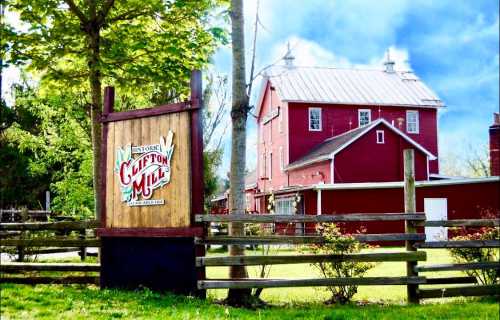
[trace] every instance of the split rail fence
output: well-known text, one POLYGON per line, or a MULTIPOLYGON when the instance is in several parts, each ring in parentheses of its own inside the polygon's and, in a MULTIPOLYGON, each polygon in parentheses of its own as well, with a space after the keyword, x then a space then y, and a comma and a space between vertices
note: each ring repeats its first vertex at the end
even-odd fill
MULTIPOLYGON (((476 285, 476 277, 428 277, 420 275, 426 272, 479 269, 500 269, 500 262, 438 265, 425 265, 419 266, 418 262, 427 260, 426 252, 418 249, 449 248, 500 248, 500 240, 442 241, 425 242, 425 233, 418 233, 418 227, 452 226, 479 227, 483 226, 498 227, 500 222, 496 219, 472 220, 426 221, 425 213, 416 212, 414 156, 413 150, 404 150, 404 213, 384 214, 376 214, 293 215, 258 214, 254 215, 196 215, 196 221, 210 225, 212 223, 258 223, 262 224, 291 223, 353 223, 375 221, 383 222, 392 221, 405 221, 405 233, 362 234, 354 235, 359 242, 405 241, 405 252, 367 253, 336 255, 238 256, 198 257, 196 261, 198 267, 227 266, 238 266, 313 263, 335 261, 360 261, 369 262, 392 261, 402 261, 406 263, 406 276, 335 278, 295 279, 202 279, 198 280, 198 289, 230 289, 352 285, 405 285, 407 289, 407 300, 411 303, 419 303, 421 299, 460 296, 500 295, 500 285, 476 285), (475 284, 459 287, 425 289, 420 285, 475 284)), ((295 244, 321 244, 325 240, 319 236, 302 236, 274 235, 272 236, 208 236, 195 240, 199 245, 216 245, 295 244)))
POLYGON ((65 284, 70 283, 88 283, 99 284, 98 274, 87 275, 100 271, 100 265, 87 263, 45 263, 23 262, 26 258, 41 254, 79 251, 82 262, 86 259, 88 247, 100 247, 100 240, 95 237, 95 231, 99 224, 96 220, 83 221, 37 222, 9 222, 0 224, 0 252, 17 255, 17 262, 4 262, 0 263, 1 282, 32 284, 51 283, 65 284), (35 272, 50 272, 48 276, 31 275, 35 272), (24 274, 19 276, 20 272, 24 274))

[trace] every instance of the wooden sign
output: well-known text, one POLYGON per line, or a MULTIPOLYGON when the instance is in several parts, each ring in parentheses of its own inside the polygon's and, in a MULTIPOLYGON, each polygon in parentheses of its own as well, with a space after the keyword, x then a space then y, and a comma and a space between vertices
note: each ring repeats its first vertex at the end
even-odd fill
POLYGON ((101 235, 159 235, 166 236, 178 234, 189 235, 196 233, 193 217, 195 213, 202 213, 203 206, 202 142, 200 117, 201 93, 201 74, 194 71, 191 82, 191 101, 166 105, 151 108, 122 112, 113 112, 114 88, 105 88, 105 110, 102 120, 103 124, 102 175, 103 179, 102 194, 102 224, 101 235))

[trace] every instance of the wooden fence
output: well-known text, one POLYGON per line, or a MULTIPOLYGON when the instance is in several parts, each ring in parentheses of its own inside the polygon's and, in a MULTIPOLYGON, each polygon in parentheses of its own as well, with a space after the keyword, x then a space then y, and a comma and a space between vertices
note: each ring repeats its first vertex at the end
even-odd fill
MULTIPOLYGON (((196 222, 207 223, 257 223, 261 224, 292 223, 345 223, 378 221, 382 222, 393 221, 405 221, 405 233, 365 234, 354 235, 361 242, 405 241, 405 251, 397 252, 349 254, 341 255, 330 255, 238 256, 198 257, 196 262, 198 267, 227 266, 239 266, 285 264, 316 263, 328 261, 364 261, 369 262, 392 261, 402 261, 406 263, 406 276, 400 277, 390 276, 384 277, 297 279, 199 279, 198 289, 265 288, 315 286, 360 285, 405 285, 407 289, 407 298, 409 303, 419 303, 421 299, 458 296, 500 295, 500 285, 478 285, 449 288, 425 289, 419 287, 426 285, 455 284, 469 284, 477 282, 474 277, 424 277, 421 273, 437 271, 477 269, 499 269, 499 263, 478 263, 418 266, 418 262, 427 260, 426 252, 418 249, 445 248, 479 248, 500 247, 500 240, 445 241, 425 242, 425 234, 417 232, 417 227, 454 226, 476 227, 481 226, 498 227, 499 220, 480 220, 426 221, 425 214, 416 212, 414 161, 413 150, 404 150, 404 201, 405 213, 367 214, 303 215, 277 215, 273 214, 241 215, 196 215, 196 222)), ((260 236, 207 236, 194 240, 201 245, 305 244, 321 244, 325 240, 320 236, 298 236, 282 235, 260 236)))
POLYGON ((53 213, 49 210, 39 210, 17 209, 0 209, 0 222, 20 222, 29 220, 40 221, 47 221, 49 217, 53 213))
POLYGON ((95 220, 88 221, 33 222, 0 223, 0 238, 1 252, 17 252, 17 262, 1 262, 0 267, 1 276, 0 282, 33 284, 46 283, 91 283, 98 284, 99 279, 98 275, 72 275, 73 272, 84 273, 101 271, 99 264, 79 263, 37 263, 23 262, 27 256, 40 254, 79 251, 82 262, 87 257, 87 247, 100 247, 100 240, 95 237, 95 229, 99 226, 99 222, 95 220), (45 272, 45 271, 69 273, 71 275, 31 276, 33 275, 13 276, 12 274, 31 272, 45 272))

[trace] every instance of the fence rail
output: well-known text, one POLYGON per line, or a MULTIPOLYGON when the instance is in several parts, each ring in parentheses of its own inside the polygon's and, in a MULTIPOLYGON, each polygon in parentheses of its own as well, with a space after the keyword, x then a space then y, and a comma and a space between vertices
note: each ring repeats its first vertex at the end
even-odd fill
POLYGON ((414 246, 416 248, 423 249, 428 248, 426 249, 439 248, 495 248, 500 247, 500 240, 477 240, 459 241, 455 241, 452 240, 448 241, 435 241, 420 243, 415 243, 414 246))
MULTIPOLYGON (((298 236, 276 235, 274 236, 244 236, 240 237, 232 236, 217 236, 201 238, 196 238, 195 241, 197 244, 216 245, 214 244, 225 245, 235 245, 276 244, 323 244, 325 241, 324 237, 320 236, 298 236)), ((396 234, 353 234, 352 236, 360 242, 373 242, 396 241, 405 241, 409 240, 414 241, 421 241, 425 240, 425 234, 412 234, 398 233, 396 234)))
POLYGON ((437 220, 419 221, 412 223, 416 226, 437 227, 496 227, 500 226, 500 219, 456 219, 454 220, 437 220))
POLYGON ((323 222, 357 222, 380 221, 403 221, 407 220, 418 221, 425 221, 425 214, 423 213, 406 214, 398 213, 383 213, 385 214, 375 213, 372 214, 368 213, 354 213, 350 214, 320 215, 288 215, 266 214, 238 214, 216 215, 196 215, 194 219, 198 222, 232 222, 255 223, 271 223, 304 222, 322 223, 323 222))
POLYGON ((25 231, 29 230, 33 231, 35 230, 39 231, 46 230, 66 230, 68 231, 86 229, 93 229, 99 227, 100 222, 96 220, 87 220, 85 221, 71 221, 49 222, 35 222, 13 223, 0 223, 0 230, 8 230, 25 231))
POLYGON ((474 285, 472 286, 452 287, 448 288, 436 289, 420 289, 418 293, 420 298, 424 299, 431 298, 442 298, 464 296, 484 296, 488 295, 495 296, 500 296, 500 285, 474 285))
POLYGON ((248 265, 287 264, 316 263, 317 262, 338 262, 347 261, 370 262, 393 261, 426 261, 426 252, 388 252, 386 253, 367 253, 327 255, 314 254, 294 255, 283 255, 271 256, 267 255, 257 256, 229 256, 207 257, 200 257, 196 258, 196 266, 225 266, 248 265))
POLYGON ((11 262, 3 262, 0 266, 0 272, 10 273, 14 273, 32 271, 61 271, 90 272, 100 272, 100 264, 78 263, 43 263, 11 262))
POLYGON ((433 265, 417 266, 415 269, 416 272, 421 272, 442 271, 454 271, 477 270, 482 270, 495 269, 500 270, 500 262, 480 262, 478 263, 468 263, 446 264, 439 264, 433 265))
POLYGON ((29 239, 2 239, 0 243, 1 243, 2 247, 16 247, 20 246, 25 247, 100 247, 101 239, 71 239, 65 238, 61 239, 51 238, 33 238, 29 239))
POLYGON ((375 277, 353 278, 344 277, 346 278, 332 278, 310 279, 244 279, 222 280, 217 279, 207 280, 198 280, 198 289, 237 289, 260 288, 296 287, 321 286, 359 285, 396 285, 419 284, 424 284, 426 281, 425 277, 375 277))

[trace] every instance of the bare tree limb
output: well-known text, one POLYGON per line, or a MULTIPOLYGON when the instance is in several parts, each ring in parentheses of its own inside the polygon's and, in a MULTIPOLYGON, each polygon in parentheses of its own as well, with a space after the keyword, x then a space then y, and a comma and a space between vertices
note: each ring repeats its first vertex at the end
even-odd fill
POLYGON ((258 31, 259 11, 259 6, 260 2, 261 1, 257 0, 256 7, 256 12, 254 26, 253 42, 252 49, 251 69, 250 70, 250 80, 248 85, 247 94, 250 98, 252 89, 253 83, 253 76, 255 67, 256 47, 257 35, 258 31))

